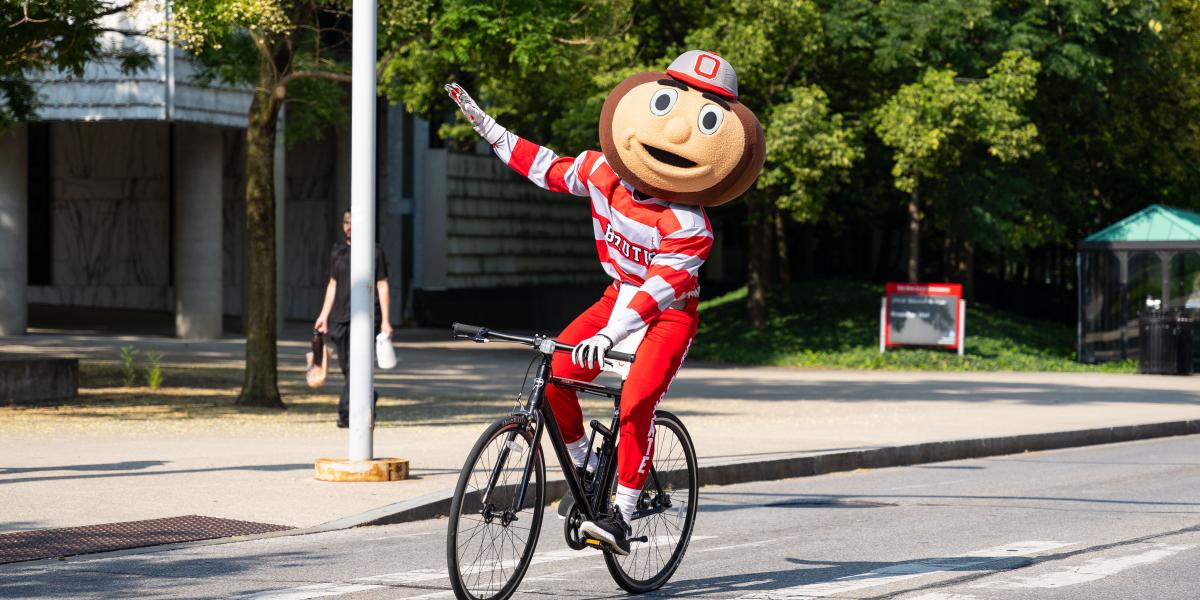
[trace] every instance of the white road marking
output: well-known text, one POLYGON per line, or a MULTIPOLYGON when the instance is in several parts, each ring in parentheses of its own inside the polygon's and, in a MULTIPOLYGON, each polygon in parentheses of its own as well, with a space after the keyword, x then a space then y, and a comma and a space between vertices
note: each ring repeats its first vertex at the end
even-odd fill
MULTIPOLYGON (((387 587, 391 585, 400 585, 445 579, 449 576, 446 569, 419 569, 366 577, 354 579, 361 584, 342 584, 334 583, 316 584, 283 590, 263 592, 236 597, 237 600, 304 600, 334 596, 387 587)), ((568 549, 544 553, 535 553, 529 566, 588 557, 602 557, 601 553, 586 549, 577 551, 568 549)), ((509 571, 515 566, 515 560, 480 565, 463 570, 463 575, 469 575, 502 566, 509 571)), ((421 596, 415 596, 410 598, 435 598, 453 592, 437 592, 421 596)), ((671 541, 669 536, 660 536, 651 541, 658 542, 671 541)), ((692 536, 692 542, 708 539, 714 536, 692 536)), ((526 578, 527 581, 536 578, 526 578)))
POLYGON ((936 592, 932 592, 920 596, 907 599, 908 600, 977 600, 977 596, 970 595, 936 592))
POLYGON ((976 588, 1001 589, 1052 589, 1099 580, 1131 568, 1154 563, 1179 553, 1196 548, 1196 544, 1181 545, 1173 546, 1159 543, 1154 545, 1151 549, 1141 553, 1105 558, 1092 558, 1080 566, 1067 568, 1035 576, 1023 576, 1001 581, 983 582, 970 587, 976 588))
POLYGON ((392 573, 360 578, 354 581, 375 581, 388 584, 403 584, 414 583, 445 578, 448 576, 446 569, 421 569, 417 570, 392 573))
POLYGON ((439 532, 422 532, 418 533, 413 533, 393 535, 371 538, 364 541, 375 541, 391 539, 407 538, 424 536, 428 535, 432 535, 439 532))
POLYGON ((967 478, 959 478, 950 480, 924 484, 919 484, 909 485, 887 488, 883 491, 890 491, 905 490, 950 485, 971 480, 967 478))
POLYGON ((401 600, 411 600, 426 599, 439 598, 453 596, 454 594, 453 590, 445 590, 447 591, 442 591, 412 596, 405 597, 401 600))
POLYGON ((777 538, 767 540, 731 545, 695 550, 699 553, 721 551, 725 550, 742 548, 759 546, 771 543, 779 540, 777 538))
POLYGON ((760 592, 743 596, 738 600, 775 600, 825 597, 921 577, 936 573, 950 571, 1002 561, 1012 557, 1032 555, 1073 544, 1054 541, 1022 541, 950 557, 894 564, 862 574, 848 576, 829 581, 760 592))
POLYGON ((415 600, 421 598, 447 598, 445 597, 454 595, 454 590, 450 589, 447 589, 442 592, 434 592, 430 594, 424 594, 412 596, 404 596, 403 600, 415 600))
POLYGON ((330 597, 386 587, 382 585, 366 585, 326 583, 275 591, 261 592, 234 597, 240 600, 308 600, 316 598, 330 597))

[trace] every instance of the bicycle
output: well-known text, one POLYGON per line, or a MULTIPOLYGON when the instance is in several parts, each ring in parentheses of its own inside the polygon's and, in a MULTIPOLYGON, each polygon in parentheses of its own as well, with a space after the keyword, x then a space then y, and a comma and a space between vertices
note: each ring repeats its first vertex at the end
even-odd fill
MULTIPOLYGON (((542 335, 522 336, 457 323, 452 326, 454 337, 480 343, 498 340, 529 345, 542 354, 526 401, 506 416, 492 423, 474 445, 463 467, 451 502, 447 540, 447 564, 455 597, 465 600, 503 600, 512 596, 533 561, 545 506, 545 468, 540 441, 546 430, 574 502, 563 524, 567 546, 580 552, 592 547, 603 551, 607 568, 618 585, 630 593, 645 593, 663 586, 679 567, 690 540, 697 509, 698 482, 696 457, 691 438, 680 419, 669 411, 657 410, 655 424, 655 450, 648 476, 631 523, 633 534, 629 556, 616 556, 597 540, 580 537, 580 524, 610 514, 617 483, 615 447, 617 443, 621 389, 553 376, 550 365, 554 352, 570 352, 572 347, 542 335), (599 460, 593 472, 575 468, 545 394, 547 383, 585 393, 614 399, 611 426, 592 419, 588 458, 595 452, 599 460)), ((605 359, 633 362, 636 356, 609 350, 605 359)))

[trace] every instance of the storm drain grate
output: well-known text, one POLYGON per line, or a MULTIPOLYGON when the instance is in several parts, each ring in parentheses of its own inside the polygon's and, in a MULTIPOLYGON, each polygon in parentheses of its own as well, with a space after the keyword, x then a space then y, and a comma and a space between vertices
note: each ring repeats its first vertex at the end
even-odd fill
POLYGON ((13 533, 0 535, 0 564, 93 553, 174 543, 258 534, 293 529, 285 526, 192 515, 188 516, 13 533))

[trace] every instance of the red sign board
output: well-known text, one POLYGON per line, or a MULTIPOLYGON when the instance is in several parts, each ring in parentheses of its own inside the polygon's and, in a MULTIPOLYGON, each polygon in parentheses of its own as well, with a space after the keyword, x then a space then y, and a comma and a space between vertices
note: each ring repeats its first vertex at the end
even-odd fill
POLYGON ((961 284, 943 283, 904 283, 888 282, 886 286, 886 297, 882 324, 884 345, 890 347, 910 345, 961 348, 963 334, 962 289, 961 284))

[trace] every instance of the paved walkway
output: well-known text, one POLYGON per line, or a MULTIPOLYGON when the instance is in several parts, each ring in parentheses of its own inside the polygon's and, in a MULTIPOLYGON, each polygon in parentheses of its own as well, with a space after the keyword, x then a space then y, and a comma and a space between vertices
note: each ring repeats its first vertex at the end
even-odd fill
MULTIPOLYGON (((398 369, 378 375, 382 417, 375 434, 376 455, 409 458, 414 478, 410 481, 368 484, 328 483, 312 479, 315 458, 346 456, 347 433, 334 427, 334 404, 341 377, 333 374, 326 396, 295 399, 294 409, 283 413, 191 412, 185 407, 171 407, 173 419, 145 412, 119 413, 97 407, 54 410, 0 409, 0 533, 195 514, 301 527, 323 523, 388 504, 451 488, 465 455, 486 423, 507 411, 533 354, 522 348, 496 343, 485 345, 451 341, 443 331, 405 330, 397 332, 398 369)), ((737 368, 688 363, 661 406, 685 418, 703 462, 762 459, 842 449, 1200 419, 1200 378, 1081 374, 973 373, 909 373, 737 368)), ((30 353, 115 361, 118 347, 129 343, 163 352, 167 364, 241 368, 242 340, 191 343, 166 338, 98 336, 42 331, 22 338, 0 338, 0 355, 30 353)), ((281 378, 295 390, 303 378, 304 328, 292 328, 280 343, 281 378)), ((607 419, 608 407, 602 400, 585 401, 585 417, 607 419)))

